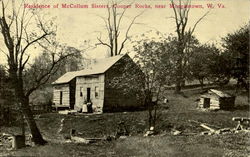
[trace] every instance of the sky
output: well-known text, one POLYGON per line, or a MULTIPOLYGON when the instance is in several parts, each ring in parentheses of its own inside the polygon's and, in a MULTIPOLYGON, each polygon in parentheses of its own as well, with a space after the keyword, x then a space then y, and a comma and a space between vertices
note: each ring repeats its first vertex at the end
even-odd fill
MULTIPOLYGON (((105 42, 106 37, 104 23, 100 16, 107 17, 107 9, 101 8, 61 8, 61 4, 78 4, 91 6, 93 4, 107 4, 107 0, 30 0, 26 0, 26 4, 30 5, 35 4, 51 5, 51 7, 58 4, 59 8, 42 9, 41 14, 45 14, 49 17, 56 17, 55 22, 57 26, 57 40, 62 43, 81 49, 86 48, 86 41, 89 41, 89 45, 94 46, 98 42, 97 39, 102 33, 102 38, 105 42)), ((208 11, 209 13, 197 26, 194 33, 201 43, 215 42, 218 41, 228 33, 233 32, 248 22, 250 18, 250 0, 193 0, 192 5, 203 5, 203 8, 195 8, 191 9, 189 15, 188 28, 193 26, 196 21, 208 11), (213 4, 217 7, 213 9, 208 9, 206 4, 213 4), (218 4, 224 5, 224 8, 217 8, 218 4)), ((136 0, 130 1, 123 0, 122 3, 127 5, 132 4, 132 7, 127 9, 123 20, 121 23, 121 37, 123 37, 128 25, 136 15, 141 14, 136 20, 136 24, 132 26, 129 34, 132 40, 139 40, 143 38, 142 34, 146 34, 148 36, 153 36, 153 34, 147 33, 151 30, 158 31, 162 33, 170 34, 171 33, 175 35, 175 21, 170 17, 173 17, 173 9, 169 8, 170 0, 136 0), (135 4, 143 5, 147 4, 153 7, 148 9, 139 8, 135 8, 135 4), (155 5, 166 5, 166 8, 158 9, 160 8, 154 8, 155 5)), ((86 53, 93 58, 101 58, 105 56, 107 52, 107 47, 103 46, 98 46, 95 48, 86 50, 86 53)), ((124 50, 125 51, 132 51, 132 44, 128 41, 124 50)), ((2 37, 0 35, 0 48, 4 49, 2 37)), ((30 55, 35 56, 34 50, 30 49, 30 55)), ((4 60, 3 54, 0 53, 0 59, 4 60)))

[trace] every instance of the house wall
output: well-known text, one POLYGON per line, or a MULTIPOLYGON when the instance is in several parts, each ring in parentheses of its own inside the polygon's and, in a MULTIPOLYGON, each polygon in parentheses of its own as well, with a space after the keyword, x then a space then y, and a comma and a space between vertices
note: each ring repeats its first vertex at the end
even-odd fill
POLYGON ((62 84, 58 85, 54 85, 53 88, 53 104, 54 102, 55 106, 64 107, 68 106, 69 108, 70 104, 70 94, 69 90, 70 92, 69 84, 62 84), (60 92, 62 92, 62 104, 60 104, 60 92))
POLYGON ((124 57, 123 57, 109 69, 106 71, 105 76, 105 83, 104 108, 104 112, 122 111, 127 110, 135 110, 141 108, 143 108, 143 104, 141 100, 138 97, 139 92, 135 91, 129 91, 125 92, 123 88, 113 86, 114 78, 120 78, 124 77, 125 72, 127 77, 136 77, 134 74, 130 73, 132 71, 127 71, 132 69, 135 70, 139 70, 139 72, 141 72, 140 70, 130 57, 125 55, 124 57), (127 65, 130 64, 130 69, 129 69, 125 66, 127 65))
POLYGON ((100 74, 98 75, 87 76, 77 77, 76 80, 76 84, 75 103, 75 109, 80 109, 84 103, 84 99, 85 101, 87 98, 87 88, 91 88, 90 97, 92 103, 92 107, 94 112, 102 112, 103 108, 104 96, 104 74, 100 74), (98 96, 96 96, 96 88, 98 88, 97 90, 98 96), (81 92, 82 92, 82 96, 81 93, 81 92), (79 91, 81 90, 83 91, 79 91))

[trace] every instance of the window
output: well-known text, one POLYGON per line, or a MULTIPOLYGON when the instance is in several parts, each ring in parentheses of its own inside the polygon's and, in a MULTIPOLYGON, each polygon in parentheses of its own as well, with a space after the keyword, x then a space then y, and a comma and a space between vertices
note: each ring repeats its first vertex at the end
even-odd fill
POLYGON ((60 93, 60 105, 62 105, 63 92, 61 90, 60 93))
POLYGON ((80 87, 80 97, 84 96, 83 95, 83 87, 80 87))
POLYGON ((99 96, 99 87, 95 87, 95 98, 98 98, 99 96))

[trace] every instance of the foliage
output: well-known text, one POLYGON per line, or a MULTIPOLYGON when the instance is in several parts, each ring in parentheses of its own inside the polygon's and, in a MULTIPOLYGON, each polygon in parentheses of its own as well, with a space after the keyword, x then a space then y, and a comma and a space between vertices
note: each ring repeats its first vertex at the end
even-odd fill
POLYGON ((7 81, 7 73, 3 65, 0 65, 0 94, 1 92, 4 88, 4 86, 7 81))
POLYGON ((222 52, 219 50, 215 48, 214 47, 214 52, 212 56, 211 57, 211 62, 209 68, 211 76, 210 75, 210 80, 217 84, 221 86, 222 85, 226 85, 229 81, 231 77, 231 61, 227 54, 222 52))
POLYGON ((10 87, 10 80, 8 76, 8 74, 4 66, 2 65, 0 65, 0 108, 3 104, 4 107, 13 107, 15 103, 14 104, 15 100, 13 97, 14 97, 14 93, 12 89, 10 87))
POLYGON ((144 91, 151 91, 158 100, 159 92, 161 91, 161 87, 166 84, 170 85, 173 74, 173 70, 174 68, 172 62, 173 64, 173 51, 169 50, 171 49, 171 45, 165 41, 160 41, 158 42, 153 40, 147 41, 149 40, 142 40, 138 42, 138 46, 135 46, 134 49, 137 54, 133 57, 138 65, 139 65, 145 76, 145 82, 144 91))
POLYGON ((205 79, 216 82, 221 83, 226 80, 230 79, 230 75, 229 71, 230 71, 229 65, 230 63, 225 55, 226 54, 221 54, 219 49, 213 44, 209 45, 210 44, 203 44, 205 45, 200 45, 195 48, 192 57, 190 58, 189 67, 190 73, 192 78, 200 81, 202 87, 203 89, 203 83, 204 79, 205 79), (220 66, 222 64, 225 66, 220 66))
MULTIPOLYGON (((185 85, 185 81, 193 79, 191 74, 190 63, 193 57, 194 53, 196 53, 196 51, 195 51, 200 44, 198 40, 195 36, 194 37, 193 35, 189 37, 189 41, 186 44, 185 48, 184 48, 182 53, 179 53, 178 50, 178 46, 179 42, 177 37, 173 36, 169 36, 168 39, 167 45, 169 46, 168 51, 171 51, 172 59, 172 64, 174 64, 173 69, 172 81, 174 82, 178 82, 180 76, 182 81, 181 86, 183 86, 185 85), (183 75, 179 76, 180 71, 179 67, 180 65, 182 70, 182 74, 183 75), (182 62, 180 63, 179 64, 179 60, 181 57, 182 62)), ((189 36, 187 32, 185 36, 189 36)))
POLYGON ((0 65, 0 126, 9 125, 15 125, 19 123, 20 123, 20 114, 19 108, 16 106, 16 102, 13 89, 10 88, 10 80, 8 76, 8 74, 6 70, 6 67, 2 65, 0 65))
POLYGON ((231 74, 234 78, 238 80, 238 84, 242 84, 248 91, 249 79, 249 24, 247 24, 239 29, 232 33, 227 34, 227 36, 222 39, 223 41, 223 46, 225 49, 225 55, 230 59, 232 63, 231 68, 231 74))

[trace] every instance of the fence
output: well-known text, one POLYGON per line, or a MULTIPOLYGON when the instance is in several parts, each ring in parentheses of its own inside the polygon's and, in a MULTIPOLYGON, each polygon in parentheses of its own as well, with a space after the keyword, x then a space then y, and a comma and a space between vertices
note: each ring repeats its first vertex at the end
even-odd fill
MULTIPOLYGON (((18 124, 21 117, 21 112, 17 108, 6 106, 8 105, 1 105, 0 103, 0 126, 7 126, 14 125, 18 124)), ((34 105, 30 106, 33 113, 34 114, 38 114, 47 113, 52 111, 52 109, 51 105, 43 104, 39 104, 41 105, 34 105)))
POLYGON ((42 104, 34 105, 34 104, 30 106, 32 111, 33 111, 33 114, 38 114, 51 112, 52 110, 52 105, 48 104, 42 104))

